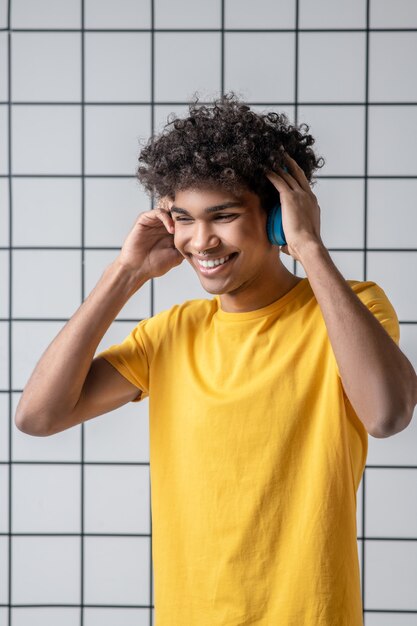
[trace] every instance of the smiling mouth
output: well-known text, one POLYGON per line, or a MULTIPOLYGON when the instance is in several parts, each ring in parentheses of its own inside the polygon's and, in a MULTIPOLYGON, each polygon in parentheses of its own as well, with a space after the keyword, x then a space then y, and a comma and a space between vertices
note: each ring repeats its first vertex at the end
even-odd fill
POLYGON ((195 264, 200 272, 205 275, 213 275, 219 273, 235 259, 238 253, 233 253, 224 257, 219 257, 226 259, 223 263, 207 267, 203 266, 196 258, 195 264))

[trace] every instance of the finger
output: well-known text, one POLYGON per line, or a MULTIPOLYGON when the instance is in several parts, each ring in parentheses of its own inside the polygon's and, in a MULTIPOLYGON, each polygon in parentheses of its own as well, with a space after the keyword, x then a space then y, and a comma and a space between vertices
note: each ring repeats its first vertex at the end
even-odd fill
POLYGON ((281 171, 280 173, 270 170, 268 170, 266 174, 267 177, 270 181, 276 188, 280 192, 284 191, 287 189, 292 189, 291 185, 289 184, 289 180, 284 180, 283 176, 281 176, 281 171))
POLYGON ((173 221, 171 216, 166 209, 161 208, 157 208, 153 210, 156 212, 156 216, 160 219, 170 234, 173 234, 175 229, 174 228, 174 221, 173 221))
POLYGON ((304 171, 301 167, 288 153, 284 151, 284 155, 286 160, 288 170, 296 180, 299 185, 305 190, 310 190, 310 186, 304 171))

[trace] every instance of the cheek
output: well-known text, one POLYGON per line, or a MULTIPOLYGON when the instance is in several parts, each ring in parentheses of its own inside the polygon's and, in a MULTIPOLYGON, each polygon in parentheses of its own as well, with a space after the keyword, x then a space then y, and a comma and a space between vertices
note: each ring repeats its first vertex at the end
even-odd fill
POLYGON ((174 246, 182 253, 183 248, 184 244, 184 237, 182 236, 181 235, 177 229, 176 229, 173 234, 174 236, 173 240, 174 242, 174 246))

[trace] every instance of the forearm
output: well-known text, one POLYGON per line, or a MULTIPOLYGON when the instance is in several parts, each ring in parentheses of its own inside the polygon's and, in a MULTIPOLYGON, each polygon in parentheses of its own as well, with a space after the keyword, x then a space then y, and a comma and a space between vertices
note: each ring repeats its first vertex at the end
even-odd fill
POLYGON ((147 281, 139 275, 125 270, 117 260, 107 267, 93 290, 51 343, 41 357, 26 385, 17 407, 15 418, 16 423, 23 424, 25 419, 35 420, 40 432, 46 426, 52 416, 66 412, 74 407, 78 400, 97 347, 110 325, 129 298, 147 281))
POLYGON ((369 432, 378 436, 386 436, 404 429, 411 419, 416 400, 417 377, 412 365, 379 322, 355 294, 334 264, 325 246, 314 242, 307 245, 299 252, 301 261, 321 310, 338 366, 344 390, 357 414, 369 432))

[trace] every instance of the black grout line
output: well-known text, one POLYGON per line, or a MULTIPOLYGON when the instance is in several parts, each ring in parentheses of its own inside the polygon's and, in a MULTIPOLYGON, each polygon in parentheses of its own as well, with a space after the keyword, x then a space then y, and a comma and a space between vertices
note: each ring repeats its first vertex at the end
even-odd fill
MULTIPOLYGON (((85 103, 85 44, 84 21, 84 0, 81 0, 81 102, 81 269, 81 303, 84 302, 85 296, 85 103)), ((85 519, 85 475, 84 470, 85 466, 84 462, 85 452, 85 431, 84 422, 81 425, 81 469, 80 476, 81 484, 80 529, 81 533, 80 548, 80 603, 81 607, 80 616, 80 626, 84 626, 84 560, 85 538, 84 517, 85 519)))
MULTIPOLYGON (((365 61, 365 110, 364 165, 364 244, 365 251, 363 258, 364 267, 363 268, 363 274, 365 281, 367 276, 368 260, 366 248, 368 235, 367 231, 368 217, 368 145, 369 123, 368 115, 369 109, 369 32, 370 10, 370 0, 366 0, 366 38, 365 61)), ((365 584, 366 562, 366 554, 365 550, 366 544, 366 537, 361 543, 361 589, 363 619, 365 608, 365 584)), ((362 534, 365 535, 366 523, 366 463, 362 478, 362 534)))
MULTIPOLYGON (((372 33, 387 32, 392 33, 417 32, 417 27, 402 27, 346 28, 339 28, 335 27, 333 28, 292 28, 252 28, 248 29, 236 28, 224 28, 224 33, 239 33, 254 34, 258 33, 262 34, 267 33, 296 33, 294 32, 307 33, 372 33)), ((150 26, 152 28, 128 28, 124 29, 96 28, 86 28, 82 30, 87 33, 151 33, 220 33, 223 28, 158 28, 150 26)), ((24 33, 80 33, 82 29, 72 28, 0 28, 0 32, 4 31, 24 33)))
MULTIPOLYGON (((187 106, 188 102, 176 101, 159 101, 154 103, 147 101, 98 101, 90 100, 83 103, 79 100, 69 101, 25 101, 10 101, 13 106, 90 106, 112 106, 116 107, 139 106, 157 107, 168 106, 187 106)), ((300 106, 329 107, 364 107, 364 101, 300 101, 296 103, 293 101, 271 101, 267 102, 263 101, 251 101, 247 100, 248 105, 253 106, 261 106, 273 108, 282 107, 300 106)), ((369 101, 368 106, 394 107, 399 106, 417 106, 417 101, 369 101)), ((212 103, 199 100, 199 104, 205 104, 209 105, 212 103)), ((0 101, 0 105, 7 105, 8 101, 0 101)))
MULTIPOLYGON (((12 324, 9 322, 8 335, 8 363, 9 367, 8 378, 9 389, 8 400, 8 415, 9 427, 8 450, 8 504, 9 508, 8 513, 8 598, 7 620, 8 626, 11 626, 12 580, 12 530, 13 526, 12 513, 12 443, 13 406, 12 403, 13 399, 11 391, 12 387, 12 353, 13 349, 12 340, 12 324)), ((8 115, 8 185, 9 207, 9 283, 8 287, 9 291, 9 318, 13 317, 12 268, 12 264, 13 260, 12 255, 13 233, 12 228, 13 224, 12 215, 12 134, 12 122, 11 117, 12 113, 11 100, 12 96, 11 87, 11 34, 9 30, 7 38, 8 54, 8 79, 7 83, 8 107, 7 111, 8 115)), ((7 16, 8 22, 8 26, 10 29, 11 5, 11 0, 8 0, 7 16)))
MULTIPOLYGON (((58 174, 35 174, 27 173, 25 174, 13 174, 12 178, 73 178, 80 179, 82 174, 66 174, 62 173, 58 174)), ((367 179, 396 180, 417 180, 417 174, 413 175, 368 175, 367 179)), ((99 179, 103 178, 108 179, 112 178, 117 179, 135 179, 135 177, 130 174, 123 175, 119 174, 85 174, 83 178, 90 179, 99 179)), ((366 177, 363 175, 317 175, 315 179, 346 180, 360 180, 366 177)), ((0 174, 0 178, 9 178, 9 174, 0 174)))
MULTIPOLYGON (((298 98, 299 67, 299 30, 298 32, 299 24, 299 0, 296 0, 295 5, 295 27, 294 50, 295 60, 294 64, 295 68, 294 89, 294 122, 295 126, 298 126, 299 112, 299 108, 300 104, 298 98)), ((296 259, 292 259, 293 271, 292 269, 294 275, 297 275, 297 270, 299 266, 296 259)))
MULTIPOLYGON (((155 131, 155 28, 155 7, 154 0, 150 0, 151 35, 150 40, 150 53, 151 71, 150 76, 151 114, 151 123, 152 137, 154 137, 155 131)), ((149 524, 150 530, 149 561, 149 626, 153 626, 154 619, 153 608, 153 583, 154 579, 153 564, 153 549, 152 538, 153 534, 152 527, 152 492, 151 487, 150 466, 149 468, 149 524)), ((153 277, 150 282, 150 298, 151 318, 155 312, 155 282, 153 277)), ((151 198, 151 210, 155 200, 153 192, 151 198)))

